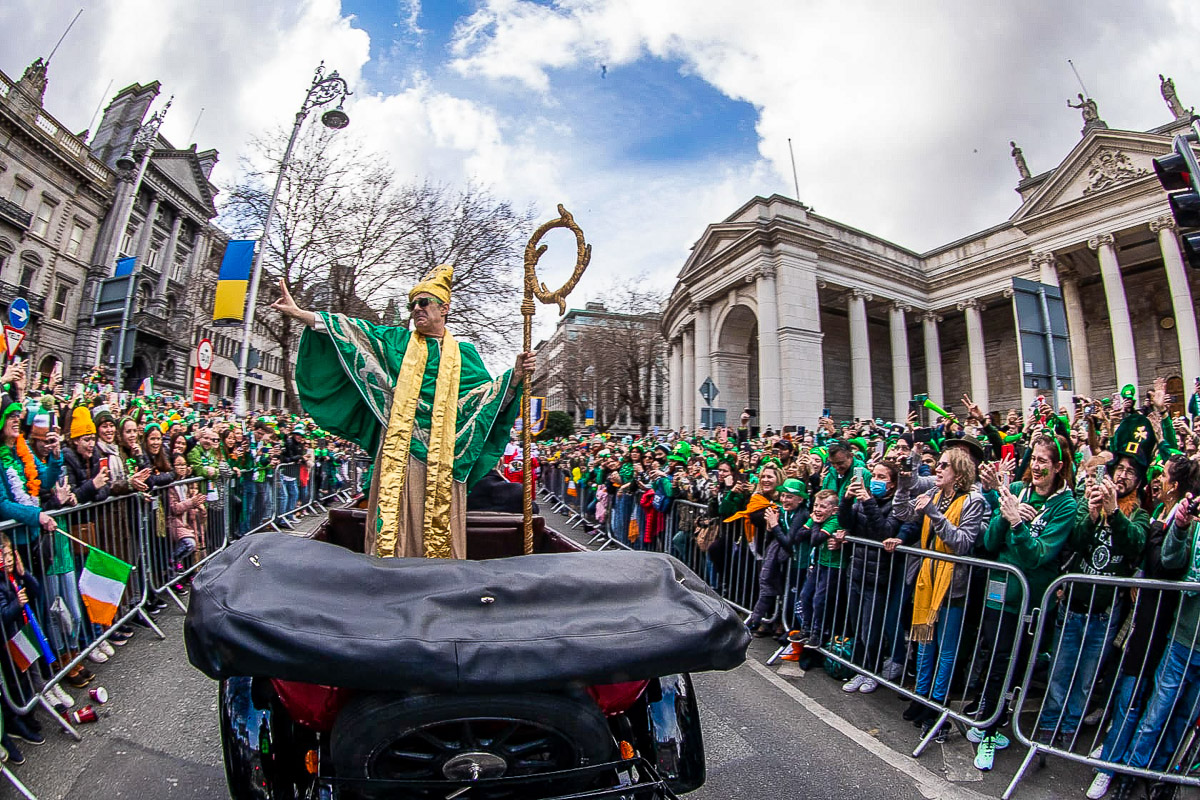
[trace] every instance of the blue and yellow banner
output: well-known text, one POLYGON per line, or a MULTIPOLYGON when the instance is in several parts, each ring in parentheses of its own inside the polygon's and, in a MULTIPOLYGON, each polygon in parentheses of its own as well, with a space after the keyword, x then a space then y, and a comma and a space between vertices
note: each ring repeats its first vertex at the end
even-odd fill
POLYGON ((135 266, 136 257, 131 257, 122 258, 117 260, 114 272, 113 277, 120 277, 127 276, 132 274, 135 266))
POLYGON ((245 302, 254 256, 256 240, 233 240, 227 243, 219 273, 213 312, 213 321, 243 321, 245 302))

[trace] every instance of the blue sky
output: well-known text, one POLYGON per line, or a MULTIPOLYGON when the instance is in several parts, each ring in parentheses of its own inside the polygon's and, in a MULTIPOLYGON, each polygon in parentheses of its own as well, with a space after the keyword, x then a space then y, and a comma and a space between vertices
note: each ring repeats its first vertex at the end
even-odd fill
MULTIPOLYGON (((186 142, 202 107, 195 142, 222 154, 212 178, 221 186, 235 182, 252 137, 287 126, 319 60, 340 71, 355 89, 347 134, 390 161, 398 176, 461 185, 471 180, 547 220, 561 201, 574 213, 594 247, 593 265, 571 298, 572 305, 603 298, 615 283, 641 277, 667 290, 708 223, 719 222, 756 195, 794 194, 788 139, 794 139, 801 200, 818 212, 916 251, 927 250, 1001 223, 1019 203, 1009 140, 1018 142, 1035 174, 1056 166, 1080 139, 1081 119, 1065 102, 1080 90, 1066 59, 1073 59, 1110 127, 1144 131, 1169 121, 1156 76, 1171 75, 1185 104, 1200 105, 1200 4, 1192 0, 1143 0, 1134 12, 1121 0, 1068 4, 1021 0, 965 7, 956 0, 923 0, 918 6, 869 0, 439 0, 206 0, 98 0, 88 6, 52 64, 45 106, 71 130, 84 130, 105 88, 158 80, 175 100, 163 131, 174 142, 186 142)), ((0 30, 17 31, 0 51, 0 69, 14 77, 38 55, 45 55, 78 7, 76 0, 10 0, 0 5, 0 30)), ((555 315, 540 311, 539 332, 551 329, 555 315)))
POLYGON ((420 34, 409 28, 407 3, 348 0, 341 9, 371 35, 370 60, 362 72, 374 91, 395 92, 411 85, 415 71, 429 76, 438 86, 461 97, 494 105, 518 124, 545 116, 573 122, 572 145, 586 149, 598 168, 615 168, 719 159, 747 163, 757 158, 756 111, 750 103, 732 99, 695 74, 689 74, 679 59, 642 58, 632 63, 610 67, 599 60, 554 72, 553 103, 521 87, 460 77, 448 64, 451 39, 456 23, 472 11, 473 3, 451 0, 423 5, 416 20, 420 34))

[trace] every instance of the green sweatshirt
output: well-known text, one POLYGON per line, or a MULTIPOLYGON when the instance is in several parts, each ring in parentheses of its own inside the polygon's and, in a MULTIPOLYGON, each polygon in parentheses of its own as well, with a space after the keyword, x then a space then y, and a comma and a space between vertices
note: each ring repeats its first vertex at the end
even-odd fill
MULTIPOLYGON (((1029 608, 1039 607, 1047 586, 1059 575, 1059 555, 1074 528, 1076 520, 1076 499, 1068 488, 1046 499, 1030 490, 1027 497, 1022 497, 1024 486, 1020 481, 1010 485, 1010 491, 1024 502, 1034 507, 1039 513, 1031 523, 1022 522, 1013 528, 997 508, 983 536, 983 549, 998 562, 1017 567, 1024 575, 1029 586, 1029 608)), ((1017 614, 1020 609, 1021 590, 1018 581, 1011 575, 1006 574, 1003 610, 1017 614)), ((1000 603, 989 590, 987 603, 989 607, 1001 607, 1000 603)), ((999 580, 998 573, 993 576, 999 580)))
MULTIPOLYGON (((1174 515, 1164 540, 1162 552, 1162 566, 1168 569, 1179 569, 1188 568, 1190 572, 1200 571, 1200 565, 1195 564, 1200 555, 1195 550, 1196 528, 1195 522, 1181 530, 1174 523, 1174 515)), ((1182 591, 1171 637, 1174 641, 1190 648, 1196 638, 1197 628, 1200 624, 1200 595, 1182 591)))
MULTIPOLYGON (((1073 555, 1068 566, 1068 571, 1088 575, 1131 576, 1139 566, 1151 522, 1149 514, 1137 505, 1128 517, 1119 510, 1098 520, 1092 520, 1086 502, 1078 502, 1077 520, 1065 548, 1073 555)), ((1081 583, 1071 592, 1070 609, 1079 613, 1102 612, 1112 606, 1116 589, 1108 586, 1096 586, 1094 592, 1090 586, 1081 583)))

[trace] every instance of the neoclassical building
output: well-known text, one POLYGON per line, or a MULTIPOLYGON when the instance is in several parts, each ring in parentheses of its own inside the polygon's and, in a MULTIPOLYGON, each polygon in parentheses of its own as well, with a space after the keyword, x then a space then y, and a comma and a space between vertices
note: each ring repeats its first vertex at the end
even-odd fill
POLYGON ((663 315, 668 348, 670 425, 698 427, 704 402, 697 389, 710 376, 721 391, 716 402, 734 423, 744 407, 756 409, 760 426, 813 425, 825 407, 838 419, 865 418, 903 419, 916 391, 957 410, 964 392, 991 411, 1028 404, 1039 391, 1022 387, 1023 361, 1014 308, 1012 279, 1022 278, 1060 286, 1066 312, 1072 380, 1060 386, 1059 402, 1069 404, 1071 395, 1103 396, 1130 382, 1144 389, 1156 376, 1168 377, 1171 394, 1184 401, 1200 371, 1195 302, 1197 277, 1185 267, 1166 196, 1154 174, 1152 159, 1170 151, 1174 135, 1188 129, 1190 118, 1164 80, 1162 92, 1175 119, 1150 131, 1112 130, 1088 108, 1081 139, 1056 168, 1032 176, 1019 149, 1013 144, 1020 202, 1013 215, 996 226, 921 254, 814 213, 798 201, 779 196, 755 197, 724 220, 707 227, 683 267, 663 315))

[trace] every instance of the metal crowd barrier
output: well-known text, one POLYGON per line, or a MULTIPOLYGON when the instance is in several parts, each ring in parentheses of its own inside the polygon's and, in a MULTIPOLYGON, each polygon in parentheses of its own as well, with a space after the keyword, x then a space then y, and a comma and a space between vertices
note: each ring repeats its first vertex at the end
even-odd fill
MULTIPOLYGON (((810 628, 810 649, 931 708, 938 715, 912 753, 915 758, 941 734, 946 722, 952 719, 970 727, 987 728, 1002 718, 1018 664, 1019 648, 1015 643, 1031 623, 1028 583, 1019 569, 1003 563, 900 545, 889 554, 880 542, 848 536, 841 542, 842 566, 817 566, 815 551, 808 557, 814 564, 806 567, 793 557, 784 585, 784 598, 796 591, 796 602, 784 604, 784 621, 790 630, 810 628), (964 590, 959 598, 950 593, 940 609, 938 632, 928 646, 923 665, 916 642, 908 641, 912 622, 912 586, 908 574, 915 576, 923 559, 955 565, 954 583, 964 590), (1022 591, 1017 612, 1003 611, 987 602, 989 585, 1002 585, 1011 577, 1022 591), (876 562, 875 580, 868 580, 865 568, 860 582, 853 581, 855 555, 865 564, 876 562), (995 624, 991 638, 984 636, 985 615, 997 622, 1006 619, 1016 632, 1005 637, 1004 625, 995 624), (978 702, 990 684, 993 708, 978 702), (918 681, 929 683, 929 689, 917 692, 918 681), (819 603, 818 592, 824 587, 824 603, 819 603)), ((778 659, 783 647, 770 660, 778 659)))
POLYGON ((137 618, 160 639, 165 637, 147 610, 150 597, 165 594, 185 608, 179 597, 192 574, 230 542, 231 525, 222 504, 234 479, 225 479, 188 479, 148 493, 127 494, 95 503, 49 511, 60 527, 53 532, 25 527, 10 521, 0 526, 0 531, 14 546, 15 558, 4 566, 3 579, 11 599, 0 619, 0 633, 8 645, 6 654, 0 655, 0 687, 5 702, 15 714, 25 714, 40 706, 76 741, 81 737, 67 716, 54 709, 56 688, 119 629, 137 618), (104 625, 93 622, 80 593, 80 577, 93 547, 133 566, 116 606, 111 623, 104 625), (171 524, 172 493, 181 499, 200 496, 206 500, 195 504, 193 521, 202 526, 194 548, 182 556, 178 548, 182 528, 171 524), (24 571, 38 587, 28 593, 28 604, 19 604, 15 579, 24 571), (223 484, 223 494, 214 487, 217 501, 210 501, 204 484, 223 484), (18 663, 18 652, 31 663, 18 663))
POLYGON ((1050 653, 1049 659, 1031 658, 1015 700, 1013 731, 1028 752, 1002 797, 1010 798, 1035 758, 1047 753, 1109 772, 1200 787, 1200 688, 1186 656, 1200 649, 1200 627, 1192 631, 1186 642, 1171 639, 1179 601, 1200 591, 1200 583, 1065 574, 1048 586, 1034 634, 1035 653, 1050 653), (1163 680, 1162 670, 1174 668, 1181 675, 1163 680), (1047 667, 1044 678, 1039 677, 1041 664, 1047 667))
POLYGON ((233 523, 230 500, 238 479, 231 475, 213 480, 194 478, 176 482, 151 493, 151 512, 155 518, 151 533, 146 539, 145 562, 152 593, 168 597, 183 611, 187 610, 181 596, 188 591, 191 577, 233 538, 233 523), (195 548, 185 553, 180 552, 179 533, 186 530, 194 535, 195 548))

